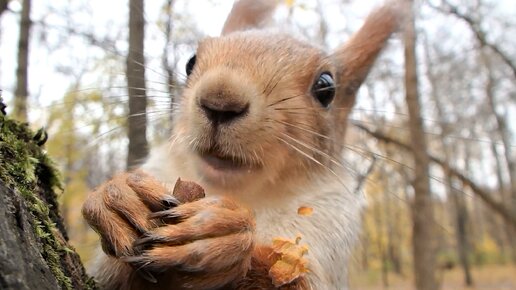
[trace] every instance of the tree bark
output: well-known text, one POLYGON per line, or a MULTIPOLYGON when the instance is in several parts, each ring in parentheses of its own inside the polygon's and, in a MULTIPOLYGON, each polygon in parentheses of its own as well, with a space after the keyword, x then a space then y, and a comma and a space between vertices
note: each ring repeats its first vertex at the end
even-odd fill
POLYGON ((58 208, 57 196, 54 190, 60 185, 58 175, 44 150, 40 147, 46 138, 42 130, 34 134, 25 126, 7 118, 0 112, 0 274, 0 289, 6 290, 45 289, 96 289, 95 283, 87 276, 78 256, 68 242, 68 238, 58 208))
POLYGON ((27 121, 27 99, 29 94, 28 89, 28 67, 30 34, 31 22, 30 16, 31 10, 31 0, 23 0, 20 22, 20 28, 18 46, 17 66, 16 75, 17 79, 16 84, 14 106, 14 114, 16 118, 22 121, 27 121))
POLYGON ((127 168, 131 169, 141 164, 147 156, 149 151, 146 133, 147 121, 147 116, 146 112, 147 104, 145 77, 144 41, 145 35, 144 0, 129 0, 129 50, 126 61, 126 70, 129 100, 128 131, 128 136, 129 142, 127 160, 127 168))
POLYGON ((418 290, 434 290, 438 289, 438 285, 436 277, 436 254, 434 212, 429 180, 429 159, 427 153, 426 137, 423 128, 423 123, 421 118, 418 85, 418 80, 416 54, 416 44, 415 17, 413 11, 413 0, 407 0, 406 2, 410 7, 404 35, 405 59, 405 79, 406 101, 409 114, 409 128, 411 139, 411 144, 414 162, 414 177, 413 184, 414 192, 413 215, 413 247, 414 265, 415 285, 418 290))

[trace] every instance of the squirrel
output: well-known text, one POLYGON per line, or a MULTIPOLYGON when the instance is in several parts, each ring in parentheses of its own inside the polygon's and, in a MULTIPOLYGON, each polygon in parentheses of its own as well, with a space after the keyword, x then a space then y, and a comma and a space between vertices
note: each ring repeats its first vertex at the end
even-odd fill
POLYGON ((362 27, 345 43, 329 54, 308 42, 283 33, 260 29, 261 24, 274 12, 278 0, 239 0, 234 3, 220 36, 200 41, 196 53, 186 64, 187 82, 174 117, 174 125, 169 142, 153 149, 148 159, 138 170, 117 175, 89 195, 82 208, 83 216, 99 234, 103 252, 94 268, 96 280, 103 289, 347 289, 347 262, 360 229, 360 212, 364 202, 363 195, 349 191, 342 155, 348 116, 353 106, 357 92, 389 38, 399 28, 402 14, 399 2, 391 1, 376 9, 367 17, 362 27), (273 237, 291 237, 300 234, 309 248, 307 256, 309 272, 282 286, 275 287, 269 275, 270 268, 278 259, 271 247, 273 237), (207 197, 195 201, 181 203, 170 194, 166 184, 173 184, 178 178, 194 181, 204 188, 207 197), (314 210, 310 217, 298 215, 297 208, 307 206, 314 210))

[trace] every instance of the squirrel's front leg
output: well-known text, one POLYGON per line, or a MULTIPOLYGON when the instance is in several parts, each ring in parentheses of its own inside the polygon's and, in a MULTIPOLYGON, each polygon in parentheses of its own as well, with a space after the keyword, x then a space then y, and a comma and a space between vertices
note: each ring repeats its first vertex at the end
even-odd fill
POLYGON ((149 218, 166 223, 146 233, 138 240, 134 244, 139 255, 127 257, 123 259, 139 269, 154 273, 160 273, 173 269, 175 273, 175 279, 174 283, 180 287, 192 289, 216 289, 243 278, 249 270, 254 246, 254 218, 251 212, 225 197, 209 197, 179 205, 170 209, 151 214, 149 218))
POLYGON ((236 289, 240 290, 261 289, 308 289, 306 281, 301 277, 286 285, 279 287, 275 287, 269 274, 269 270, 279 257, 270 247, 254 245, 254 232, 255 226, 254 217, 251 212, 227 197, 211 197, 180 205, 170 209, 151 214, 151 218, 167 223, 149 232, 143 237, 135 242, 135 246, 144 251, 140 255, 124 259, 137 267, 153 273, 158 273, 170 269, 175 269, 175 283, 187 289, 236 289))
POLYGON ((139 289, 162 289, 153 274, 136 269, 129 264, 123 261, 123 257, 137 255, 133 243, 145 233, 159 226, 159 221, 148 218, 151 213, 167 209, 180 203, 160 182, 139 170, 134 172, 117 174, 114 178, 98 187, 94 192, 90 193, 82 208, 83 216, 92 228, 99 234, 102 247, 105 255, 99 255, 95 260, 95 265, 91 269, 101 289, 116 289, 120 290, 139 289))
MULTIPOLYGON (((104 252, 108 255, 97 269, 103 287, 113 289, 275 289, 268 274, 275 258, 267 248, 255 246, 254 239, 255 220, 252 212, 226 197, 210 197, 187 202, 169 192, 160 182, 140 171, 133 173, 119 175, 91 194, 83 207, 83 214, 92 227, 100 234, 104 252)), ((291 288, 300 283, 299 279, 284 289, 305 289, 303 288, 291 288)))

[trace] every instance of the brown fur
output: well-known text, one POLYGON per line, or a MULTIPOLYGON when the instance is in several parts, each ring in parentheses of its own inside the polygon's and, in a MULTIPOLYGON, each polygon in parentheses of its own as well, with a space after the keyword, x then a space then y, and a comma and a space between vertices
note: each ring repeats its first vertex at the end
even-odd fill
MULTIPOLYGON (((336 170, 333 159, 341 152, 348 114, 354 102, 356 92, 391 34, 396 30, 400 13, 392 3, 373 12, 360 31, 356 33, 348 43, 329 55, 310 45, 287 35, 254 30, 239 31, 260 25, 269 15, 278 1, 261 1, 241 0, 235 4, 224 28, 223 37, 206 39, 199 44, 196 64, 188 80, 174 128, 174 163, 192 165, 182 167, 180 173, 187 176, 198 176, 198 171, 205 170, 198 156, 215 148, 222 155, 227 155, 241 163, 248 169, 235 175, 211 176, 207 173, 197 180, 210 190, 207 198, 181 204, 171 195, 169 188, 142 171, 120 174, 93 192, 82 208, 84 217, 99 234, 106 257, 100 262, 98 280, 106 289, 274 289, 268 271, 277 259, 267 244, 256 244, 256 222, 252 210, 280 209, 305 187, 317 183, 327 170, 336 170), (229 125, 214 127, 203 111, 200 101, 218 105, 250 106, 245 117, 229 125), (332 108, 324 109, 311 95, 310 88, 320 73, 329 71, 336 78, 337 92, 332 108)), ((318 286, 311 284, 307 278, 302 277, 280 289, 307 289, 318 286)), ((163 159, 152 166, 168 166, 163 159)))
POLYGON ((273 12, 280 0, 267 0, 263 1, 249 0, 241 0, 235 2, 230 15, 225 23, 222 32, 223 36, 235 31, 242 31, 248 29, 254 29, 261 26, 273 12))

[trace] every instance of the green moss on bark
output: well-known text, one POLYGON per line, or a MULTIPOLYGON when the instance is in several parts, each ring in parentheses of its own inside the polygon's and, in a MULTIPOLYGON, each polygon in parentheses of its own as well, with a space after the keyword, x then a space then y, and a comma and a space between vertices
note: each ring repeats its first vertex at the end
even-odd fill
POLYGON ((0 181, 7 187, 19 192, 23 198, 32 216, 31 220, 34 232, 40 243, 41 254, 60 285, 62 289, 75 289, 79 287, 83 289, 96 289, 93 279, 87 277, 76 253, 71 249, 58 208, 56 192, 61 191, 62 187, 59 174, 52 162, 40 145, 45 134, 42 130, 35 134, 28 128, 27 124, 22 124, 10 119, 0 112, 0 181), (71 270, 70 264, 78 264, 80 271, 71 270))

